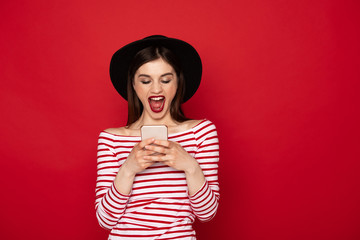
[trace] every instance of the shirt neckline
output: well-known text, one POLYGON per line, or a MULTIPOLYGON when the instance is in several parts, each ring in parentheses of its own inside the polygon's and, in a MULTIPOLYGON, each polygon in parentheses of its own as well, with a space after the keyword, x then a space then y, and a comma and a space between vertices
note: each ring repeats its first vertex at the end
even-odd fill
MULTIPOLYGON (((202 119, 200 122, 191 128, 187 130, 180 132, 169 134, 168 137, 173 137, 175 136, 184 134, 190 131, 193 131, 193 129, 208 119, 202 119)), ((141 136, 130 136, 118 134, 110 133, 104 130, 101 132, 108 134, 119 137, 141 138, 141 136)))

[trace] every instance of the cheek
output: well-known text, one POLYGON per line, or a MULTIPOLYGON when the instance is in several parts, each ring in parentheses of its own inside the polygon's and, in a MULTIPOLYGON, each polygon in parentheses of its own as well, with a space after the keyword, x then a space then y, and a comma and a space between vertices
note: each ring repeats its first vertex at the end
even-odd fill
POLYGON ((168 99, 172 99, 170 100, 174 99, 174 98, 176 94, 176 88, 170 88, 168 89, 167 90, 167 94, 166 94, 168 99))
POLYGON ((174 88, 173 91, 173 96, 175 96, 177 91, 177 88, 174 88))
POLYGON ((140 100, 141 100, 144 95, 144 89, 143 89, 137 85, 135 85, 137 84, 133 85, 134 90, 140 100))
POLYGON ((174 97, 177 91, 177 84, 175 84, 169 87, 169 91, 170 95, 174 97))

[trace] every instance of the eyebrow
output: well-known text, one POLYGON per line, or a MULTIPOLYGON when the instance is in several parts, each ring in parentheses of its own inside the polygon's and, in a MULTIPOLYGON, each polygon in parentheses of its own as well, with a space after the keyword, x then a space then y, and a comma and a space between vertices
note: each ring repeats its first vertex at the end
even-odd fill
MULTIPOLYGON (((146 74, 141 74, 137 76, 140 77, 146 77, 151 78, 151 76, 146 74)), ((170 72, 168 73, 163 74, 159 77, 163 77, 168 75, 172 75, 173 77, 173 73, 170 72)))

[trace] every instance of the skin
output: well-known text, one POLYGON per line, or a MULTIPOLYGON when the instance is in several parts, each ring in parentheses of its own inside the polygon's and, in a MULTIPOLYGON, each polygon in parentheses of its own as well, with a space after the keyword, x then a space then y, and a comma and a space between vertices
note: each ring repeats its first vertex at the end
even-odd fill
MULTIPOLYGON (((162 124, 167 125, 170 133, 183 131, 188 129, 200 122, 196 120, 187 121, 183 123, 179 123, 172 119, 170 113, 170 104, 176 93, 177 85, 177 78, 174 69, 166 62, 161 58, 144 64, 135 73, 133 86, 137 95, 144 106, 144 110, 138 121, 131 125, 129 129, 109 129, 108 131, 114 133, 125 133, 125 135, 132 135, 138 133, 139 129, 142 125, 151 125, 162 124), (154 113, 149 106, 148 99, 149 96, 158 96, 163 95, 166 99, 163 110, 159 113, 154 113)), ((195 194, 205 182, 205 177, 197 161, 184 150, 181 145, 175 142, 150 139, 146 139, 135 145, 128 157, 119 170, 115 179, 115 186, 119 192, 125 195, 130 194, 136 174, 144 170, 156 162, 160 162, 173 168, 185 172, 189 195, 195 194), (149 156, 155 152, 161 155, 149 156)))

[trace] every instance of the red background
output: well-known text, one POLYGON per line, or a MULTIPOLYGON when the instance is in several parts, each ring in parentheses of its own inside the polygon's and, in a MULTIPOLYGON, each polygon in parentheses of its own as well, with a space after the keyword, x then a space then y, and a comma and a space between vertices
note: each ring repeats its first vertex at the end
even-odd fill
POLYGON ((182 39, 194 45, 202 56, 204 68, 203 80, 197 94, 183 107, 188 116, 195 118, 208 118, 216 124, 221 146, 221 163, 220 168, 221 200, 217 215, 210 223, 195 223, 199 239, 278 239, 360 239, 360 198, 359 97, 360 64, 359 1, 330 0, 294 1, 283 0, 209 1, 48 1, 42 0, 24 1, 1 1, 0 7, 1 131, 1 222, 0 239, 106 239, 108 233, 97 225, 94 207, 94 191, 96 175, 96 146, 99 132, 105 128, 120 126, 126 123, 126 104, 112 87, 108 73, 109 62, 113 52, 128 42, 153 34, 161 34, 182 39))

